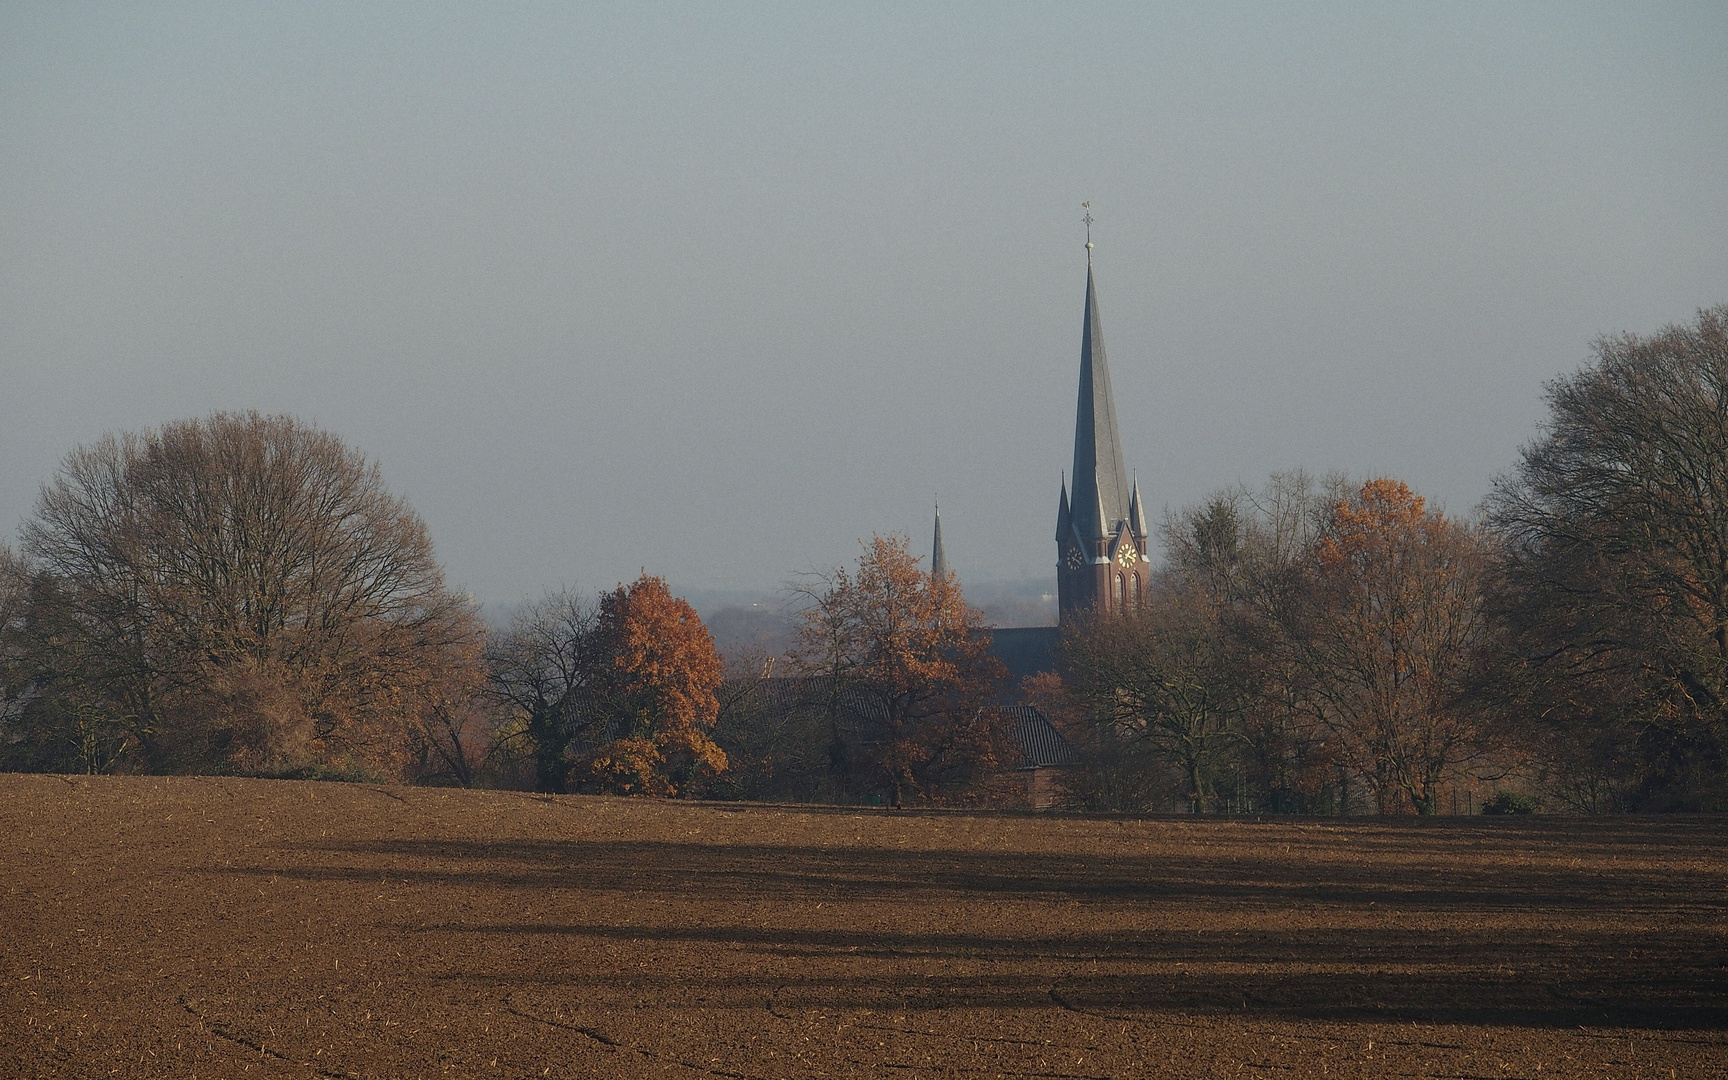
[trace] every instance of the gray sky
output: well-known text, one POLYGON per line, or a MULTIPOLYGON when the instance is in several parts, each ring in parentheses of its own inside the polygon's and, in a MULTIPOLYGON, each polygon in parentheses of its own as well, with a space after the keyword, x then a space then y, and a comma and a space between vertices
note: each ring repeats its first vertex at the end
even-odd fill
POLYGON ((1578 366, 1598 333, 1653 330, 1728 299, 1728 6, 1720 5, 742 5, 50 4, 0 7, 0 535, 12 536, 62 455, 99 434, 227 408, 294 412, 368 452, 427 520, 453 581, 489 601, 510 601, 563 581, 606 587, 647 567, 686 589, 772 589, 795 571, 851 560, 871 531, 905 530, 926 551, 932 493, 941 493, 947 552, 963 581, 1052 577, 1058 475, 1070 457, 1085 264, 1079 202, 1093 202, 1099 292, 1126 453, 1151 504, 1185 505, 1220 486, 1292 467, 1395 475, 1452 510, 1469 511, 1536 429, 1543 381, 1578 366))

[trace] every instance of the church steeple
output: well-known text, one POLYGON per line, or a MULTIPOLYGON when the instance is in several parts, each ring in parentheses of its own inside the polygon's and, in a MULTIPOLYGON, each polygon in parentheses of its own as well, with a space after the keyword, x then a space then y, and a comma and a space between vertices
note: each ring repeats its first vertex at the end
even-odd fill
POLYGON ((947 577, 949 572, 943 541, 939 506, 939 502, 935 508, 935 515, 934 532, 931 563, 932 578, 941 579, 947 577))
POLYGON ((1090 216, 1088 206, 1087 271, 1076 416, 1072 485, 1064 484, 1058 518, 1058 590, 1061 619, 1064 623, 1090 612, 1110 614, 1136 609, 1148 593, 1150 582, 1144 509, 1136 481, 1131 485, 1120 442, 1091 261, 1090 216))
POLYGON ((1088 264, 1074 448, 1072 505, 1075 525, 1083 540, 1091 540, 1114 534, 1117 524, 1128 518, 1130 501, 1126 471, 1120 442, 1092 270, 1088 264))

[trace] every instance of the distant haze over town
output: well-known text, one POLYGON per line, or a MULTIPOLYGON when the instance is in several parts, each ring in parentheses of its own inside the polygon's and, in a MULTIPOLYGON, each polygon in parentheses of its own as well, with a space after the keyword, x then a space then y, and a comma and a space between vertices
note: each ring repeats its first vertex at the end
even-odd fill
POLYGON ((1728 299, 1728 7, 1705 3, 1590 7, 1210 6, 942 10, 725 6, 156 5, 120 8, 10 3, 0 13, 0 538, 10 543, 56 463, 81 442, 221 409, 293 414, 366 452, 426 520, 452 582, 497 608, 565 582, 591 590, 658 573, 707 613, 771 600, 794 574, 853 561, 872 532, 902 531, 928 556, 932 501, 940 496, 948 561, 972 596, 1010 625, 1052 617, 1058 482, 1071 457, 1085 271, 1081 201, 1091 202, 1099 299, 1124 451, 1155 519, 1222 486, 1293 468, 1395 476, 1448 511, 1469 512, 1538 429, 1544 382, 1580 366, 1597 335, 1652 332, 1728 299))

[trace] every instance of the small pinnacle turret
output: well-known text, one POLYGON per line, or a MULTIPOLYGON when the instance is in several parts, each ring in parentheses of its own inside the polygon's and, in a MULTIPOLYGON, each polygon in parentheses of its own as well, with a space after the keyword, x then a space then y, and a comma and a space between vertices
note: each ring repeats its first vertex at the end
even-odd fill
POLYGON ((1072 529, 1072 515, 1066 481, 1065 471, 1062 475, 1057 527, 1055 538, 1059 544, 1070 537, 1072 529))
POLYGON ((939 503, 935 507, 934 531, 931 564, 931 571, 933 578, 941 579, 950 575, 943 542, 939 503))

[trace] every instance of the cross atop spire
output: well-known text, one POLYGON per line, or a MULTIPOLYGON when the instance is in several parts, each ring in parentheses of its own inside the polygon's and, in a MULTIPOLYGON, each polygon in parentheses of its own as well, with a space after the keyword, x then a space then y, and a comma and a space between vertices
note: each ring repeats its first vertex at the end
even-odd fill
POLYGON ((1085 213, 1083 221, 1086 228, 1086 240, 1085 247, 1087 252, 1088 264, 1090 268, 1093 244, 1090 238, 1090 226, 1094 220, 1090 214, 1089 205, 1089 201, 1081 203, 1085 213))

